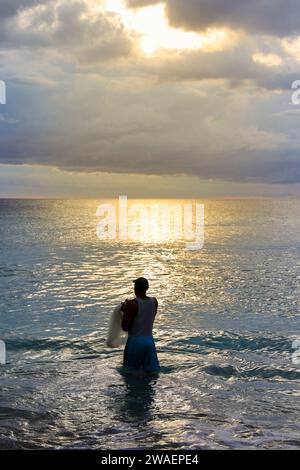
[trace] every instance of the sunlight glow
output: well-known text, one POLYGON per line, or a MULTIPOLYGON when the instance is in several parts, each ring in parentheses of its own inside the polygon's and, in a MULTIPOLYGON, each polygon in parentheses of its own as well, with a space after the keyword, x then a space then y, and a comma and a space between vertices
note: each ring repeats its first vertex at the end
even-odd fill
POLYGON ((255 63, 259 63, 270 67, 278 66, 282 64, 282 58, 275 54, 269 54, 257 53, 253 55, 252 58, 255 63))
POLYGON ((221 45, 227 38, 227 33, 223 31, 215 30, 203 35, 170 27, 166 17, 164 4, 159 4, 134 10, 127 8, 123 0, 105 0, 105 10, 108 12, 114 12, 120 15, 121 21, 127 29, 138 34, 140 38, 140 48, 145 55, 150 55, 161 49, 177 50, 188 49, 198 49, 213 50, 221 45))
POLYGON ((281 43, 284 49, 292 58, 298 62, 300 61, 300 36, 298 36, 294 38, 289 38, 283 39, 281 43))

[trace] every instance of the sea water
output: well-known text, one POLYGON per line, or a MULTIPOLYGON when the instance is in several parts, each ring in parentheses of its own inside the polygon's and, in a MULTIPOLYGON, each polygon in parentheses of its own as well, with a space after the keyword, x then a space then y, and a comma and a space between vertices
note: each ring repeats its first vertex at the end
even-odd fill
POLYGON ((205 449, 300 448, 300 366, 293 358, 293 345, 299 344, 300 268, 300 205, 297 199, 253 199, 249 200, 203 200, 205 207, 205 244, 202 250, 188 252, 180 241, 156 240, 100 241, 96 233, 98 200, 0 200, 0 339, 6 343, 6 365, 0 365, 0 448, 11 449, 65 448, 126 449, 205 449), (154 332, 162 371, 159 377, 143 378, 120 374, 123 349, 111 350, 105 344, 111 310, 121 301, 132 296, 132 280, 141 275, 148 277, 151 285, 150 293, 159 299, 159 310, 154 332))

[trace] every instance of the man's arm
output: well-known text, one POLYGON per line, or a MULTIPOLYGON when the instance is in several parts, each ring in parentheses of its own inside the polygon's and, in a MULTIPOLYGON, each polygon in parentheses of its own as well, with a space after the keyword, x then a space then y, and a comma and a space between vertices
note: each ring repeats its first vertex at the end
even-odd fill
POLYGON ((123 330, 123 331, 128 332, 138 312, 138 304, 136 300, 136 299, 132 300, 127 300, 123 303, 122 310, 124 314, 123 317, 121 325, 123 330))
POLYGON ((155 316, 156 316, 158 309, 158 302, 156 298, 154 296, 155 310, 155 316))

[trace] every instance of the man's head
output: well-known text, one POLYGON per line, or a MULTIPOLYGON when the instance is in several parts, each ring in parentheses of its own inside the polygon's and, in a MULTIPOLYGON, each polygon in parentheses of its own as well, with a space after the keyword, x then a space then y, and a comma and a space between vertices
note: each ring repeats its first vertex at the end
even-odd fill
POLYGON ((139 278, 133 281, 134 283, 134 290, 136 295, 145 295, 147 291, 149 288, 149 283, 147 279, 142 277, 139 278))

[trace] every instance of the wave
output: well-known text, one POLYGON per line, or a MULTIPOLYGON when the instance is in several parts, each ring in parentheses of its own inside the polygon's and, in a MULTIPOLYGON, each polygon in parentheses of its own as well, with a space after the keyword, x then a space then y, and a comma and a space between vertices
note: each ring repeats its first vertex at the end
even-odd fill
POLYGON ((210 375, 226 378, 227 379, 235 377, 241 379, 271 379, 276 378, 287 380, 300 380, 300 371, 292 369, 275 368, 264 366, 266 367, 260 367, 244 368, 243 370, 239 370, 231 365, 226 366, 210 365, 203 368, 203 371, 210 375))
POLYGON ((58 339, 50 338, 43 339, 29 338, 14 338, 5 340, 7 349, 9 351, 58 351, 66 349, 88 353, 92 353, 99 352, 99 348, 103 346, 106 340, 102 337, 98 338, 88 339, 79 338, 81 339, 56 338, 58 339))
POLYGON ((174 345, 177 347, 181 345, 191 347, 199 347, 199 349, 207 350, 218 350, 251 351, 271 351, 292 352, 292 342, 290 339, 283 337, 275 337, 259 336, 241 335, 228 332, 223 332, 219 334, 211 333, 206 333, 202 335, 193 336, 182 338, 168 344, 170 346, 174 345))

